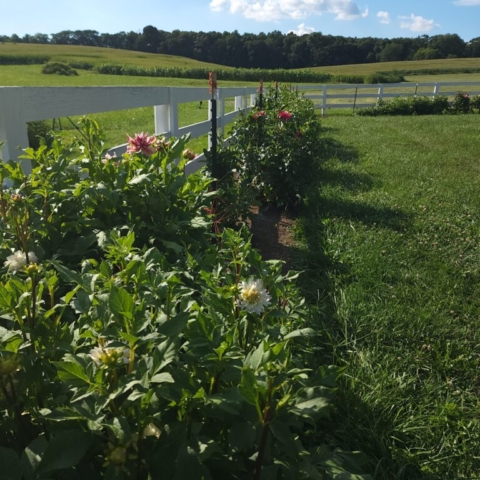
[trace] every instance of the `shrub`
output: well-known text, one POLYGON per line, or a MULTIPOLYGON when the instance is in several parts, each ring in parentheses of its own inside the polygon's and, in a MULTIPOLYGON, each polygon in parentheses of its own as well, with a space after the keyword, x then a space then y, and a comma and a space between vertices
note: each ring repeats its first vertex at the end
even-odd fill
POLYGON ((470 113, 472 109, 470 103, 470 97, 467 92, 459 91, 455 96, 451 104, 451 112, 459 114, 466 114, 470 113))
POLYGON ((471 104, 472 109, 477 109, 479 114, 480 112, 480 95, 475 95, 477 96, 472 97, 470 101, 470 106, 471 104))
POLYGON ((450 106, 449 101, 447 96, 439 95, 432 99, 433 106, 433 110, 432 113, 435 114, 442 114, 447 112, 450 106))
POLYGON ((396 115, 425 115, 450 113, 455 112, 449 104, 448 97, 444 96, 437 96, 431 100, 427 97, 417 96, 419 97, 397 97, 390 101, 380 100, 375 107, 361 108, 356 110, 355 114, 361 116, 396 115))
POLYGON ((393 71, 391 72, 377 72, 366 76, 364 82, 366 84, 372 84, 393 83, 400 83, 405 81, 405 78, 399 72, 393 71))
POLYGON ((77 71, 69 65, 61 62, 47 62, 42 69, 42 73, 47 74, 55 74, 67 76, 74 76, 79 75, 77 71))
POLYGON ((93 63, 81 61, 70 61, 72 62, 68 62, 68 65, 75 69, 88 70, 93 70, 95 66, 93 63))
POLYGON ((33 54, 27 55, 16 54, 18 55, 10 54, 0 54, 0 65, 23 65, 42 64, 48 62, 50 59, 50 57, 45 55, 37 55, 33 54))
POLYGON ((235 134, 227 150, 223 155, 227 163, 227 170, 235 173, 237 178, 249 187, 243 187, 255 190, 260 201, 280 207, 286 207, 299 204, 315 170, 314 166, 320 156, 319 136, 321 131, 320 122, 315 112, 313 103, 296 90, 283 86, 278 90, 272 87, 262 99, 262 104, 257 104, 256 108, 247 115, 242 115, 234 127, 235 134))
POLYGON ((29 143, 29 147, 34 149, 38 149, 43 142, 48 146, 51 146, 53 140, 51 133, 51 127, 48 121, 43 120, 39 121, 28 122, 27 127, 27 131, 29 143))

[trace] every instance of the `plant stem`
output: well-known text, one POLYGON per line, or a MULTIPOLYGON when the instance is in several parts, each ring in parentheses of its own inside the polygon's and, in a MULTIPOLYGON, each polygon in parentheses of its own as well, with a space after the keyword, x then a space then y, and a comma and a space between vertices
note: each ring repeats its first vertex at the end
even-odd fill
POLYGON ((269 421, 263 424, 262 430, 259 447, 258 455, 255 462, 254 471, 252 479, 255 480, 259 480, 260 478, 263 461, 265 454, 266 445, 268 437, 269 429, 269 421))
POLYGON ((256 458, 253 476, 252 479, 255 480, 259 480, 260 478, 265 453, 269 430, 269 424, 272 417, 271 404, 273 392, 273 381, 271 377, 269 377, 268 382, 268 386, 266 404, 263 410, 262 415, 262 430, 257 458, 256 458))

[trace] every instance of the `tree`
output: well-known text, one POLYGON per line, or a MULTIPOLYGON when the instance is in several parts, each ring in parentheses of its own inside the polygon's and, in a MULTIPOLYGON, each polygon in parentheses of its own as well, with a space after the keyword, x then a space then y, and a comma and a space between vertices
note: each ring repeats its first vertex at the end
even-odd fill
POLYGON ((476 37, 466 44, 466 55, 469 57, 480 57, 480 37, 476 37))
POLYGON ((50 41, 49 35, 41 33, 37 33, 31 37, 30 42, 30 43, 45 44, 49 43, 50 41))
POLYGON ((383 62, 400 61, 404 59, 403 54, 403 45, 395 42, 390 42, 392 43, 387 44, 379 54, 379 61, 383 62))
POLYGON ((428 47, 436 49, 441 53, 443 59, 449 56, 463 57, 465 55, 466 45, 464 41, 456 34, 447 34, 443 35, 439 35, 431 37, 428 47))
POLYGON ((413 60, 425 60, 442 58, 442 56, 438 49, 432 48, 419 48, 413 57, 413 60))

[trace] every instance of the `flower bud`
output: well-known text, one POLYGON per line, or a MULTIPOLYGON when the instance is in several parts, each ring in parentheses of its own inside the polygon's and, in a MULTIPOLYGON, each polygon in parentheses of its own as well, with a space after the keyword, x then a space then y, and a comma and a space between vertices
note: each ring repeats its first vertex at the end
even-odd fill
POLYGON ((124 447, 117 446, 119 447, 114 447, 110 450, 106 456, 106 460, 113 465, 117 466, 121 466, 122 465, 126 462, 127 458, 127 449, 124 447))
POLYGON ((19 365, 18 361, 13 358, 11 358, 1 361, 0 359, 0 375, 8 375, 13 373, 18 370, 19 365))
POLYGON ((39 271, 39 267, 38 264, 34 263, 32 263, 28 265, 27 264, 26 269, 27 273, 30 277, 34 277, 39 271))

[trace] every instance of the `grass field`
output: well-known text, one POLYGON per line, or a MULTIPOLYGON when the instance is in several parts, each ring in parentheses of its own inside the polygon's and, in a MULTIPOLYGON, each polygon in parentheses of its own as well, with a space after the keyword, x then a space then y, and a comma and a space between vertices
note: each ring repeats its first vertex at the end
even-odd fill
POLYGON ((371 471, 375 479, 419 479, 452 480, 480 478, 480 183, 478 115, 465 116, 373 118, 357 117, 328 117, 323 120, 326 163, 322 167, 319 186, 311 192, 299 229, 302 248, 299 253, 299 267, 304 270, 304 291, 309 299, 318 305, 319 326, 322 336, 320 360, 342 365, 344 374, 337 402, 337 413, 326 428, 334 442, 345 448, 361 450, 369 455, 371 471))
POLYGON ((50 56, 52 61, 71 62, 87 62, 96 65, 107 63, 123 64, 141 67, 158 67, 201 68, 213 68, 219 65, 199 61, 184 57, 159 54, 151 54, 143 52, 97 47, 92 47, 68 45, 28 44, 0 43, 0 55, 46 55, 50 56))
POLYGON ((323 73, 328 73, 336 75, 347 75, 351 74, 362 75, 368 75, 378 72, 401 70, 447 69, 464 68, 480 68, 480 58, 455 58, 453 59, 423 60, 419 61, 383 62, 364 64, 343 65, 335 66, 324 66, 311 68, 311 70, 323 73))

